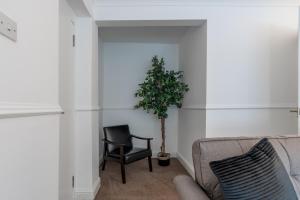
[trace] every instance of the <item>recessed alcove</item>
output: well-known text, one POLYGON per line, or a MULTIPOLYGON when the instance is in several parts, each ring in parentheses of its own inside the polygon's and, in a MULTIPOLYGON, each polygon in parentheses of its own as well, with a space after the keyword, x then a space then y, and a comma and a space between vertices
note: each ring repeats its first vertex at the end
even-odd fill
MULTIPOLYGON (((129 124, 133 134, 154 138, 153 145, 153 149, 154 155, 160 151, 160 122, 154 115, 148 114, 142 110, 135 110, 134 105, 138 102, 134 95, 138 87, 138 84, 142 82, 151 66, 151 60, 154 55, 164 58, 166 63, 165 68, 169 70, 183 70, 185 73, 185 82, 189 84, 190 90, 186 95, 182 110, 188 110, 188 107, 205 104, 206 92, 206 36, 207 28, 205 20, 182 20, 180 21, 135 21, 101 22, 99 30, 100 73, 99 90, 101 91, 100 100, 103 108, 102 117, 103 126, 123 124, 129 124)), ((186 126, 185 119, 189 114, 184 111, 179 111, 175 108, 169 108, 169 117, 166 122, 166 128, 167 136, 166 140, 167 146, 167 151, 176 156, 178 152, 178 145, 181 132, 181 127, 186 126)), ((202 128, 196 125, 196 128, 202 128)), ((138 146, 143 144, 137 143, 138 146)))

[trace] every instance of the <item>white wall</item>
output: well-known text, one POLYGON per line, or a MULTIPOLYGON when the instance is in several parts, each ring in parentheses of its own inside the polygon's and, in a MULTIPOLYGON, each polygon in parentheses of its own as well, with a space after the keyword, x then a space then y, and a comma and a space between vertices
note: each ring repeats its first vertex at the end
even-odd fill
POLYGON ((93 186, 94 196, 96 196, 100 186, 99 168, 100 164, 99 159, 99 139, 100 129, 102 129, 102 125, 99 121, 100 103, 99 96, 99 65, 98 67, 99 61, 99 55, 98 50, 99 52, 98 43, 98 26, 94 23, 96 22, 92 21, 92 53, 91 51, 92 57, 92 64, 91 69, 92 67, 91 80, 92 90, 91 94, 92 98, 91 106, 97 109, 92 110, 92 163, 93 167, 92 168, 93 186))
POLYGON ((103 56, 103 52, 102 54, 103 48, 103 41, 98 27, 98 69, 98 82, 99 98, 98 98, 100 110, 99 111, 99 163, 101 166, 103 159, 103 155, 104 145, 102 139, 104 138, 103 127, 103 102, 104 96, 103 92, 104 88, 104 75, 103 56))
POLYGON ((297 66, 297 43, 298 17, 298 7, 256 6, 212 6, 208 7, 202 6, 164 6, 156 5, 152 2, 153 6, 145 6, 141 5, 135 6, 120 7, 116 6, 112 7, 108 6, 104 7, 98 6, 95 13, 96 20, 116 20, 120 19, 127 20, 163 20, 206 19, 208 24, 208 38, 207 61, 208 65, 207 90, 207 103, 209 107, 240 107, 275 106, 289 107, 297 105, 297 66), (154 10, 156 14, 151 16, 154 10), (110 12, 112 8, 115 12, 110 12), (168 12, 164 11, 168 8, 168 12))
POLYGON ((183 36, 180 41, 180 61, 179 59, 181 68, 184 72, 184 80, 189 86, 189 92, 185 96, 183 104, 183 108, 202 107, 202 108, 206 105, 207 91, 206 85, 207 83, 207 24, 205 21, 202 26, 189 28, 187 32, 183 36))
POLYGON ((5 199, 16 200, 20 199, 29 200, 38 200, 42 199, 49 200, 57 200, 59 195, 58 192, 58 176, 59 172, 58 167, 59 145, 58 143, 59 139, 59 117, 55 115, 53 116, 46 116, 18 118, 2 119, 0 121, 1 137, 0 154, 1 158, 0 175, 1 179, 0 183, 1 187, 1 198, 5 199))
POLYGON ((192 164, 192 143, 197 139, 206 137, 206 109, 205 111, 206 100, 207 56, 207 23, 205 22, 202 26, 190 28, 181 39, 180 44, 180 64, 181 68, 184 72, 184 80, 189 86, 189 92, 185 96, 183 106, 179 113, 179 120, 178 127, 179 131, 178 136, 178 157, 190 172, 190 174, 194 174, 192 164))
POLYGON ((246 136, 255 136, 278 135, 297 135, 297 113, 290 113, 288 109, 285 108, 281 109, 242 109, 222 110, 224 109, 216 110, 207 110, 207 137, 223 137, 246 136))
POLYGON ((59 98, 60 104, 64 112, 60 120, 60 158, 59 162, 60 166, 60 171, 59 176, 60 180, 59 189, 60 193, 59 198, 61 200, 73 200, 73 195, 72 176, 75 176, 74 155, 74 143, 75 109, 75 47, 73 47, 73 36, 76 30, 76 17, 73 11, 69 5, 65 0, 60 0, 60 37, 59 43, 60 47, 59 51, 60 61, 59 81, 60 85, 60 89, 59 98))
POLYGON ((59 115, 57 115, 61 110, 58 104, 58 72, 59 60, 58 56, 59 30, 59 25, 58 0, 46 0, 42 1, 36 0, 21 1, 13 0, 0 0, 0 10, 13 19, 18 23, 18 42, 13 42, 0 35, 0 50, 1 54, 0 83, 1 92, 0 97, 0 155, 1 159, 0 172, 0 189, 1 199, 17 200, 21 199, 26 200, 57 200, 59 196, 58 186, 59 180, 59 115))
MULTIPOLYGON (((132 1, 126 5, 120 3, 106 2, 104 6, 98 5, 95 10, 95 19, 99 21, 127 21, 142 20, 146 21, 165 20, 184 20, 197 19, 207 20, 207 83, 206 106, 198 105, 188 105, 195 109, 206 109, 206 137, 240 136, 297 134, 297 122, 296 115, 288 111, 293 107, 297 107, 297 45, 298 17, 298 5, 283 1, 275 3, 268 1, 245 1, 241 2, 235 1, 206 3, 187 2, 183 3, 178 1, 166 2, 158 2, 152 1, 140 3, 132 1)), ((184 148, 191 148, 192 139, 186 143, 184 148)), ((186 159, 191 166, 190 154, 186 159)), ((199 115, 198 120, 203 119, 199 115)))
MULTIPOLYGON (((73 70, 71 62, 71 51, 69 47, 72 41, 70 24, 70 19, 74 18, 74 14, 64 1, 38 1, 34 0, 26 1, 2 0, 0 4, 0 9, 18 23, 18 41, 15 43, 0 35, 1 67, 1 74, 0 115, 1 145, 0 188, 1 198, 8 199, 41 200, 39 199, 52 200, 61 199, 66 200, 72 198, 72 181, 71 177, 74 173, 72 152, 72 132, 74 101, 74 88, 79 86, 74 84, 73 70), (60 119, 59 115, 62 111, 60 103, 65 110, 65 115, 60 119)), ((89 171, 85 170, 81 175, 85 177, 85 173, 90 173, 90 187, 76 188, 80 198, 91 199, 99 189, 100 183, 98 172, 99 161, 98 152, 98 77, 97 60, 98 56, 97 49, 97 26, 91 18, 87 18, 89 22, 88 33, 82 38, 83 43, 88 43, 88 47, 82 51, 89 54, 89 62, 81 61, 84 65, 88 63, 90 67, 82 71, 87 74, 87 85, 89 89, 83 88, 84 91, 91 92, 87 99, 80 99, 81 107, 76 104, 78 112, 83 112, 88 109, 86 118, 83 113, 83 126, 87 124, 88 128, 84 129, 79 133, 88 133, 89 144, 79 142, 79 147, 83 146, 88 148, 89 152, 83 147, 84 157, 90 158, 88 165, 89 171)), ((76 11, 85 16, 92 15, 86 12, 87 8, 79 8, 77 4, 76 11)), ((78 113, 78 120, 82 116, 78 113)), ((77 57, 82 56, 77 53, 77 57)))
POLYGON ((3 77, 0 81, 1 94, 0 95, 1 102, 20 103, 24 103, 53 104, 57 105, 58 99, 58 13, 58 1, 45 1, 44 3, 34 0, 24 2, 1 0, 1 11, 4 12, 18 23, 18 40, 16 43, 9 40, 1 35, 0 45, 2 50, 1 63, 1 67, 0 72, 3 77), (32 5, 36 5, 36 9, 32 9, 32 5), (31 12, 24 12, 24 9, 27 9, 31 12), (35 16, 41 16, 38 20, 35 16), (16 3, 20 6, 15 7, 16 3), (44 41, 47 36, 47 42, 44 41))
POLYGON ((77 30, 76 34, 77 38, 76 49, 76 65, 75 80, 76 90, 75 94, 76 104, 76 115, 75 138, 75 197, 79 200, 93 199, 98 191, 100 186, 99 169, 98 171, 99 163, 99 109, 98 68, 98 29, 92 18, 77 18, 76 25, 77 30))
MULTIPOLYGON (((154 55, 158 55, 164 57, 166 62, 166 68, 169 69, 178 70, 179 49, 177 44, 147 43, 133 43, 119 42, 111 43, 104 43, 102 55, 104 71, 103 125, 105 126, 125 124, 129 124, 132 133, 137 135, 154 138, 153 145, 153 150, 154 154, 160 151, 161 140, 160 127, 160 122, 154 115, 145 113, 143 110, 134 110, 133 107, 137 103, 138 99, 134 97, 134 93, 138 88, 138 84, 143 82, 147 72, 151 66, 151 60, 154 55)), ((178 111, 175 109, 169 109, 169 117, 166 123, 167 151, 173 153, 177 153, 177 133, 178 111)), ((143 143, 137 143, 139 146, 143 143)))
MULTIPOLYGON (((222 34, 210 31, 209 37, 214 39, 214 43, 208 46, 208 67, 207 108, 207 137, 234 136, 274 135, 297 134, 297 122, 296 115, 288 111, 293 107, 297 107, 297 50, 298 8, 277 8, 246 8, 238 10, 231 8, 233 14, 240 17, 227 16, 222 18, 222 23, 218 26, 223 30, 222 34), (219 48, 227 46, 231 48, 219 48), (250 14, 255 12, 255 16, 250 14)), ((210 22, 208 26, 213 26, 215 22, 210 22)))
POLYGON ((60 102, 65 112, 64 116, 61 119, 61 152, 60 165, 61 169, 60 178, 60 199, 93 200, 100 187, 99 168, 99 122, 98 77, 98 28, 91 17, 91 5, 87 5, 86 2, 92 3, 92 1, 82 1, 84 0, 70 1, 66 0, 66 2, 61 1, 61 25, 60 56, 61 60, 60 75, 60 102), (74 176, 75 181, 74 190, 72 187, 72 176, 74 176), (75 47, 73 47, 72 35, 75 34, 75 47))
POLYGON ((142 6, 144 5, 121 7, 115 6, 97 7, 95 11, 95 17, 97 21, 106 20, 162 20, 206 19, 208 24, 208 42, 207 56, 208 61, 207 94, 207 104, 212 107, 237 106, 278 105, 289 106, 297 104, 297 66, 297 43, 298 17, 298 7, 256 6, 213 6, 209 7, 201 6, 167 6, 163 7, 159 5, 155 6, 152 1, 153 6, 142 6), (150 15, 154 10, 156 14, 150 15), (115 12, 110 12, 113 8, 115 12), (168 8, 168 12, 164 11, 168 8))

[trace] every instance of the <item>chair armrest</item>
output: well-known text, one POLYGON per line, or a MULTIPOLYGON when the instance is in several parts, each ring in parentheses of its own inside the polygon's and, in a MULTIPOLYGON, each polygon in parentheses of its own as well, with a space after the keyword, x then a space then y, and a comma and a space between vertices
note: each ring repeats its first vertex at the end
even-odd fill
POLYGON ((189 176, 185 175, 179 175, 174 178, 174 183, 176 187, 176 189, 179 195, 181 200, 210 200, 210 199, 197 183, 189 176))
POLYGON ((102 140, 104 143, 119 147, 123 147, 127 145, 125 144, 117 143, 110 141, 106 139, 102 139, 102 140))
POLYGON ((154 139, 153 138, 149 138, 141 137, 133 135, 129 135, 133 138, 134 138, 142 140, 147 140, 147 149, 151 149, 151 146, 150 141, 154 139))
POLYGON ((134 135, 130 135, 131 137, 142 140, 153 140, 153 138, 149 138, 141 137, 134 135))

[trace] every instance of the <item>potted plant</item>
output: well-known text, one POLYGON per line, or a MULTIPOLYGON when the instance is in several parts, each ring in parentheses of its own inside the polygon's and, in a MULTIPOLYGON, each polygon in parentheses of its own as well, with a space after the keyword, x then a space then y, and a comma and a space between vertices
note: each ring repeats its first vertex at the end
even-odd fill
POLYGON ((161 123, 161 138, 162 136, 161 152, 158 153, 158 157, 159 165, 166 166, 170 164, 170 154, 166 152, 166 148, 165 141, 166 137, 165 130, 165 122, 168 117, 168 108, 172 106, 176 106, 177 108, 181 108, 184 96, 185 93, 189 90, 188 85, 183 82, 183 72, 179 71, 175 72, 174 70, 169 71, 164 68, 165 63, 163 58, 159 59, 156 55, 152 59, 152 67, 147 73, 146 77, 143 83, 139 84, 139 88, 135 94, 135 96, 139 98, 139 101, 135 107, 136 108, 141 108, 149 113, 152 113, 157 116, 161 123))

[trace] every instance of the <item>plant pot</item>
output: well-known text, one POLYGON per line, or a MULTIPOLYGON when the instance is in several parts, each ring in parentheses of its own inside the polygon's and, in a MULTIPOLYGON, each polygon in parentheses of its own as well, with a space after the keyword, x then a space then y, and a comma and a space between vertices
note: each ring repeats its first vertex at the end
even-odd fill
POLYGON ((168 153, 164 153, 164 154, 160 152, 159 154, 158 152, 158 164, 161 166, 169 166, 170 164, 170 154, 168 153))

